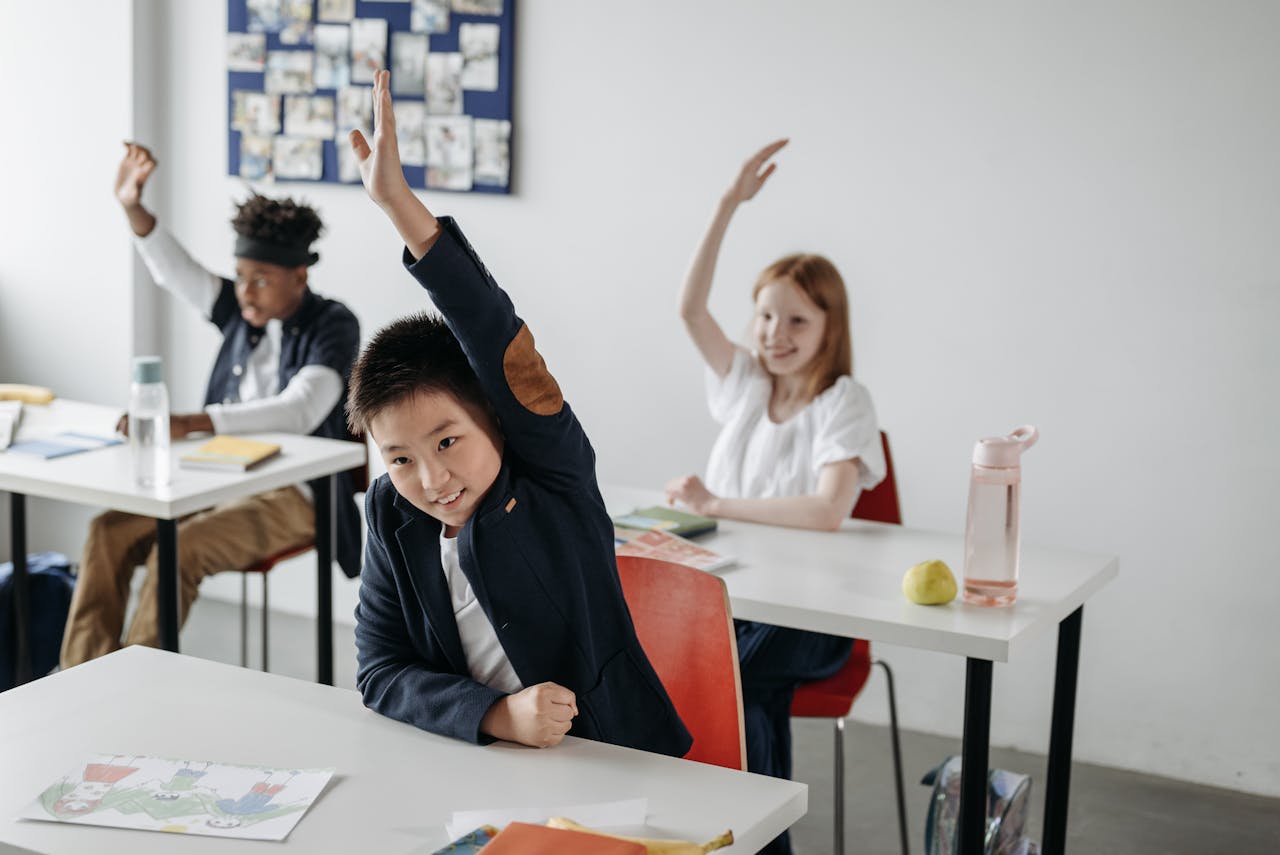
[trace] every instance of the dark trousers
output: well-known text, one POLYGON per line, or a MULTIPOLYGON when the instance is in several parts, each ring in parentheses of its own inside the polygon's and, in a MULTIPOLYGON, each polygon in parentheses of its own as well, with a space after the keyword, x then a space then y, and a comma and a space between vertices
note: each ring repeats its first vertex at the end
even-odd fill
MULTIPOLYGON (((801 683, 826 678, 837 672, 846 662, 852 650, 852 639, 747 621, 735 621, 741 676, 748 771, 786 779, 791 779, 792 759, 790 707, 795 688, 801 683)), ((761 851, 770 855, 791 855, 789 833, 784 832, 761 851)))

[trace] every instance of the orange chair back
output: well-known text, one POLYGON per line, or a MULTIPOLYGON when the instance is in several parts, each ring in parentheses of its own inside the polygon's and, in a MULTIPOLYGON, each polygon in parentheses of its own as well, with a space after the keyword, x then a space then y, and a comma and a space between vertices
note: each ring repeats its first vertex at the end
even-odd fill
POLYGON ((886 464, 886 476, 876 487, 861 494, 851 513, 851 518, 902 525, 902 519, 893 463, 887 434, 881 431, 880 436, 886 464))
POLYGON ((686 566, 649 558, 618 556, 617 563, 623 591, 642 646, 695 742, 685 758, 738 770, 746 770, 745 737, 736 638, 725 583, 719 577, 686 566))

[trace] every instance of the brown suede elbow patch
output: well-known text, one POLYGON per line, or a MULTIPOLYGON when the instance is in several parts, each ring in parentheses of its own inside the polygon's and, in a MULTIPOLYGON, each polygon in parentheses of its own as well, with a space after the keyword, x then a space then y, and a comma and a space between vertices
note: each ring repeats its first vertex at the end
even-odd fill
POLYGON ((504 352, 503 367, 506 381, 516 399, 528 410, 539 415, 555 415, 562 409, 563 397, 560 388, 546 367, 544 361, 535 348, 533 337, 526 324, 522 326, 504 352))

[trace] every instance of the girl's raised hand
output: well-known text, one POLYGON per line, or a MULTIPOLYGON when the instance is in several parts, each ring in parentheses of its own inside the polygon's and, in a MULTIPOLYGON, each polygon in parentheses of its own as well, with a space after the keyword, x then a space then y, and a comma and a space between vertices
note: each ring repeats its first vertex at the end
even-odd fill
POLYGON ((406 193, 412 193, 403 173, 397 144, 395 123, 389 84, 389 71, 381 70, 375 73, 373 96, 374 130, 372 145, 359 130, 351 130, 349 137, 351 147, 358 161, 362 180, 370 197, 378 204, 384 208, 406 193))
POLYGON ((766 163, 781 149, 788 144, 789 139, 785 138, 769 144, 757 152, 744 163, 734 183, 727 194, 728 198, 738 204, 753 199, 776 168, 776 163, 766 163))
POLYGON ((147 147, 131 142, 125 142, 126 152, 119 165, 115 182, 115 194, 122 205, 127 209, 140 204, 142 191, 146 181, 158 164, 147 147))

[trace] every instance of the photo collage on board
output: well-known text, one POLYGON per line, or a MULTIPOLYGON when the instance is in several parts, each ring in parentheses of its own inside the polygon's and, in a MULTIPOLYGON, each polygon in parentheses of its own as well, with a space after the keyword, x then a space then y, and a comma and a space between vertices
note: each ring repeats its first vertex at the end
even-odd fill
POLYGON ((514 0, 228 0, 227 60, 229 83, 229 170, 247 180, 298 180, 359 183, 359 170, 347 138, 353 128, 372 137, 372 83, 376 70, 390 69, 397 142, 411 186, 465 192, 508 193, 511 179, 512 95, 511 68, 514 0))

